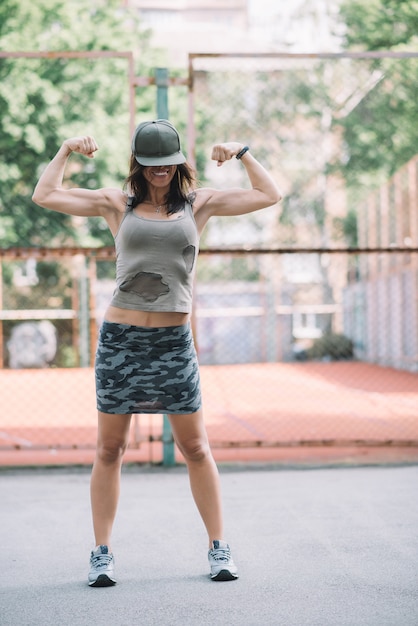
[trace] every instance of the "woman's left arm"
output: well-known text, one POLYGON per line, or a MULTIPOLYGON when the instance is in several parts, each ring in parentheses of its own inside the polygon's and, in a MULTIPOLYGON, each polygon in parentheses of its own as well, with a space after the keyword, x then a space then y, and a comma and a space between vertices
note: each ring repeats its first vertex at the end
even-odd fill
MULTIPOLYGON (((203 188, 197 190, 197 210, 206 213, 207 218, 213 215, 224 216, 241 215, 262 209, 275 204, 281 200, 281 194, 274 180, 264 167, 252 155, 248 149, 240 159, 245 168, 251 185, 251 189, 238 188, 222 190, 203 188)), ((244 144, 237 142, 230 142, 215 145, 212 150, 212 158, 220 166, 233 158, 243 150, 244 144)))

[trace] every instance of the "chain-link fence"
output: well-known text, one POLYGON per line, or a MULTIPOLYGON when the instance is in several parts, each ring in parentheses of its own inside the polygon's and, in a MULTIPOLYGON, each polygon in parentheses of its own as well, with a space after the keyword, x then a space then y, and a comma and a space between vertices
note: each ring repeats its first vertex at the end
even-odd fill
MULTIPOLYGON (((416 355, 416 347, 417 297, 404 286, 417 283, 417 254, 397 255, 400 272, 370 280, 347 283, 348 267, 355 261, 345 253, 258 253, 201 254, 193 325, 200 359, 206 422, 213 447, 278 447, 288 445, 412 445, 418 442, 416 355), (340 290, 334 290, 332 303, 322 282, 324 268, 339 277, 340 290), (306 298, 294 299, 294 288, 300 291, 304 285, 306 298), (393 299, 394 288, 402 297, 393 299)), ((24 260, 3 259, 3 296, 2 327, 4 366, 0 372, 1 392, 0 432, 2 449, 94 448, 96 419, 92 363, 98 328, 113 287, 113 263, 93 256, 61 254, 54 259, 50 250, 43 259, 30 256, 24 260), (29 292, 32 300, 21 309, 10 307, 29 292), (37 285, 30 276, 36 262, 37 285)), ((163 429, 162 416, 135 416, 131 444, 140 454, 160 461, 160 443, 163 429)), ((393 255, 378 254, 389 265, 393 255)), ((356 255, 361 266, 365 255, 356 255)))
MULTIPOLYGON (((233 161, 218 169, 208 158, 212 143, 227 139, 244 141, 277 179, 285 195, 282 204, 248 216, 212 219, 204 232, 198 266, 193 326, 200 360, 206 422, 213 447, 265 449, 302 445, 418 445, 418 257, 417 160, 401 112, 389 116, 393 102, 388 96, 418 71, 418 60, 414 56, 368 57, 266 55, 257 57, 192 55, 190 83, 195 125, 189 129, 189 140, 202 183, 215 187, 247 185, 241 163, 233 161), (387 146, 375 143, 382 134, 388 136, 387 146)), ((0 446, 4 449, 87 448, 95 446, 95 411, 93 363, 98 328, 114 286, 113 249, 81 250, 3 250, 2 267, 0 405, 0 446)), ((161 416, 135 416, 130 444, 142 460, 160 460, 163 421, 161 416)))
MULTIPOLYGON (((207 181, 217 187, 246 184, 243 167, 219 168, 205 160, 212 142, 236 138, 246 143, 277 180, 285 193, 282 205, 242 218, 212 220, 206 229, 204 243, 209 247, 235 246, 264 253, 259 258, 248 256, 229 262, 230 272, 243 271, 255 276, 254 291, 262 294, 264 318, 255 316, 244 322, 246 329, 231 351, 229 338, 239 335, 240 319, 230 320, 228 331, 220 344, 222 353, 228 348, 239 361, 242 344, 250 351, 258 320, 266 333, 258 336, 255 360, 292 363, 297 374, 291 398, 302 403, 313 422, 307 427, 298 408, 286 400, 292 377, 274 381, 275 416, 281 415, 285 421, 276 424, 282 441, 318 439, 362 441, 417 440, 418 342, 418 215, 416 133, 410 112, 417 95, 418 57, 415 53, 370 53, 302 55, 283 54, 237 55, 190 55, 197 144, 196 161, 207 181), (324 402, 313 399, 319 388, 319 371, 324 402), (389 435, 387 419, 400 430, 389 435), (315 372, 314 384, 301 373, 315 372), (402 419, 407 413, 410 430, 402 419)), ((259 409, 247 396, 238 415, 259 409)), ((257 300, 250 288, 244 301, 257 300)), ((207 341, 211 354, 216 349, 212 340, 207 341)), ((227 301, 235 298, 231 288, 227 301)), ((217 264, 212 256, 210 266, 217 264)))

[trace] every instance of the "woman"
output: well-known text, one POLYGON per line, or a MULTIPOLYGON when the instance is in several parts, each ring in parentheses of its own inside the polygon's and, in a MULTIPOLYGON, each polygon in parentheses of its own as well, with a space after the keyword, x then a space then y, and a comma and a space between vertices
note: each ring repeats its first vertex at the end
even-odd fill
POLYGON ((192 288, 200 235, 211 216, 243 215, 272 205, 280 200, 280 194, 272 178, 244 145, 238 142, 219 143, 212 148, 212 157, 219 166, 234 157, 243 161, 252 189, 220 190, 196 187, 192 171, 181 151, 179 134, 166 119, 141 123, 134 132, 129 173, 124 190, 112 188, 94 190, 62 187, 65 166, 71 153, 75 151, 92 159, 98 147, 94 139, 88 136, 67 139, 44 171, 34 191, 33 201, 43 207, 75 216, 103 216, 114 237, 117 257, 116 288, 101 328, 95 364, 98 414, 98 443, 91 479, 91 501, 96 548, 91 552, 89 586, 110 586, 115 584, 111 536, 118 501, 122 458, 128 443, 131 414, 136 413, 164 413, 168 415, 175 441, 187 464, 192 494, 208 533, 210 576, 215 581, 234 580, 239 576, 223 533, 219 474, 210 450, 202 414, 198 365, 190 327, 192 288))

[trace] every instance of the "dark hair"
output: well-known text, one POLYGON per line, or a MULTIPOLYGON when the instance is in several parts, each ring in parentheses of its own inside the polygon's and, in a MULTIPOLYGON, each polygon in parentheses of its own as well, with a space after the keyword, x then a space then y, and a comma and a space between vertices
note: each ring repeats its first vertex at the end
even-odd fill
MULTIPOLYGON (((192 202, 194 198, 194 188, 196 181, 194 171, 188 163, 183 163, 176 166, 177 170, 170 184, 170 188, 165 199, 167 203, 167 214, 169 215, 182 210, 186 201, 192 202)), ((133 202, 130 205, 131 210, 146 199, 148 191, 148 184, 143 174, 145 167, 139 164, 133 155, 131 155, 130 162, 129 174, 125 180, 125 187, 134 198, 133 202)))

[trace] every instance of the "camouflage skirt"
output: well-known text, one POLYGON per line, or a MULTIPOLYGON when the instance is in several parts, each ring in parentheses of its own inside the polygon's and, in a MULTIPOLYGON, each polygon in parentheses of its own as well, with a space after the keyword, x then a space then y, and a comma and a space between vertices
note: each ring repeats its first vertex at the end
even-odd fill
POLYGON ((108 322, 104 321, 100 330, 95 365, 97 407, 99 411, 111 414, 152 413, 187 414, 196 412, 201 407, 201 395, 198 362, 190 325, 186 324, 181 326, 154 328, 108 322))

